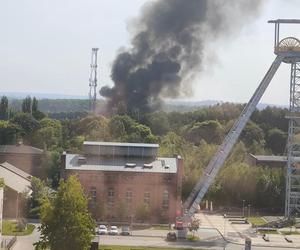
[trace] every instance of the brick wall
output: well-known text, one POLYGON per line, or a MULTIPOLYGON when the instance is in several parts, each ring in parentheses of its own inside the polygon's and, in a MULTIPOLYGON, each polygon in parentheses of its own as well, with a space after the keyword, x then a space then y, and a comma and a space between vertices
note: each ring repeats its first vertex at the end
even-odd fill
POLYGON ((86 193, 90 198, 90 208, 97 220, 125 221, 137 221, 137 210, 145 202, 149 201, 150 216, 146 222, 159 223, 175 222, 176 213, 180 210, 181 202, 181 183, 183 172, 183 164, 182 159, 178 159, 178 174, 130 172, 117 172, 91 171, 83 170, 76 171, 66 170, 66 176, 73 174, 77 175, 86 193), (121 219, 120 216, 125 209, 126 215, 121 219))
POLYGON ((0 153, 0 163, 7 162, 11 164, 29 174, 36 177, 44 178, 46 173, 44 169, 42 168, 41 163, 41 155, 23 154, 19 154, 4 153, 6 154, 0 153))

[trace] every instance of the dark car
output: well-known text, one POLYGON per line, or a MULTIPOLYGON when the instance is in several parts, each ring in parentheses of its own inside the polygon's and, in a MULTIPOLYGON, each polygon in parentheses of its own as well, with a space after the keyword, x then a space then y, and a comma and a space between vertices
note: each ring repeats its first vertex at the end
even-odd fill
POLYGON ((119 234, 127 236, 131 235, 130 227, 128 226, 122 226, 121 229, 121 233, 119 234))
POLYGON ((176 241, 177 239, 176 233, 174 232, 169 232, 167 235, 167 241, 176 241))

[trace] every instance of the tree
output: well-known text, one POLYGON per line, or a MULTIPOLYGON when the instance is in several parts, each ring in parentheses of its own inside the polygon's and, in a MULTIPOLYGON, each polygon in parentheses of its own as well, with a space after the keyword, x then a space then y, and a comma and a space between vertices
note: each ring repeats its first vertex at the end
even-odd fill
POLYGON ((38 101, 34 96, 32 100, 32 105, 31 109, 33 113, 37 111, 38 111, 38 101))
POLYGON ((54 151, 51 153, 51 157, 49 162, 48 177, 50 178, 51 182, 52 189, 53 188, 57 188, 59 184, 60 174, 61 160, 60 155, 61 157, 61 153, 56 151, 54 151))
POLYGON ((161 112, 156 112, 151 114, 147 116, 147 124, 150 128, 152 132, 156 135, 163 135, 167 133, 169 131, 170 127, 170 126, 167 115, 165 112, 159 111, 161 112))
POLYGON ((136 212, 136 216, 137 220, 143 222, 149 219, 150 217, 150 210, 149 205, 145 203, 142 203, 137 207, 136 212))
POLYGON ((284 153, 285 148, 287 141, 287 134, 281 130, 277 128, 273 128, 269 130, 267 134, 267 138, 266 143, 267 141, 267 146, 271 149, 274 154, 280 154, 280 155, 284 153))
POLYGON ((106 140, 109 138, 108 119, 103 116, 94 116, 90 115, 82 119, 78 122, 77 123, 76 130, 80 135, 84 135, 85 136, 87 140, 106 140))
POLYGON ((221 142, 221 140, 223 133, 223 128, 221 124, 217 121, 213 120, 209 120, 207 121, 201 122, 197 122, 191 125, 192 126, 188 125, 186 129, 185 135, 186 139, 198 145, 202 138, 203 139, 207 142, 209 143, 213 143, 217 144, 221 142))
POLYGON ((25 136, 27 136, 30 141, 32 138, 33 133, 37 130, 39 126, 39 122, 35 119, 29 114, 27 113, 17 113, 13 118, 11 121, 15 124, 20 126, 22 130, 22 134, 25 136))
POLYGON ((62 128, 61 123, 57 120, 52 119, 48 118, 45 118, 40 121, 40 127, 36 132, 34 138, 35 144, 40 147, 46 146, 44 147, 49 148, 51 148, 50 149, 58 145, 62 140, 62 128))
POLYGON ((126 115, 120 116, 121 115, 116 115, 110 120, 108 125, 110 133, 113 138, 114 139, 118 141, 133 142, 141 142, 152 143, 157 141, 157 139, 152 133, 150 129, 150 128, 145 125, 138 123, 135 121, 130 117, 126 115))
POLYGON ((86 250, 90 249, 90 244, 94 234, 95 224, 87 208, 88 201, 83 192, 81 185, 76 176, 71 176, 65 181, 61 181, 57 193, 53 198, 48 198, 44 199, 41 208, 41 227, 40 225, 41 236, 40 241, 36 243, 37 249, 47 249, 47 247, 53 250, 86 250))
POLYGON ((254 122, 250 121, 251 122, 248 122, 246 126, 243 130, 241 135, 241 139, 245 144, 247 146, 251 146, 254 142, 258 142, 260 145, 264 146, 265 143, 264 138, 264 133, 262 129, 256 124, 254 122))
POLYGON ((9 144, 15 144, 18 138, 21 128, 15 124, 11 123, 12 122, 0 120, 0 144, 4 145, 9 144))
POLYGON ((8 98, 6 96, 2 96, 0 103, 0 120, 6 120, 8 117, 8 98))
POLYGON ((22 105, 22 112, 25 113, 32 113, 32 100, 30 96, 28 96, 23 100, 22 105))
POLYGON ((45 181, 38 179, 40 178, 32 177, 31 180, 31 191, 32 189, 30 204, 30 217, 37 218, 39 217, 40 213, 41 205, 44 199, 51 196, 52 191, 47 186, 45 182, 45 181))

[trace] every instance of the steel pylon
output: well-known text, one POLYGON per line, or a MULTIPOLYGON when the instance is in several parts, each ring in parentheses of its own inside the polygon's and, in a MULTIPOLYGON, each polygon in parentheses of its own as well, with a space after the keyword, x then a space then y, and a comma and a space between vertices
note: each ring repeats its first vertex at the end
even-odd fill
POLYGON ((289 218, 300 215, 300 163, 296 161, 296 157, 300 157, 300 143, 299 139, 297 140, 296 136, 300 131, 300 58, 296 58, 291 62, 290 88, 290 102, 289 109, 290 113, 288 117, 289 121, 288 137, 287 148, 287 162, 286 185, 285 215, 286 218, 289 218))

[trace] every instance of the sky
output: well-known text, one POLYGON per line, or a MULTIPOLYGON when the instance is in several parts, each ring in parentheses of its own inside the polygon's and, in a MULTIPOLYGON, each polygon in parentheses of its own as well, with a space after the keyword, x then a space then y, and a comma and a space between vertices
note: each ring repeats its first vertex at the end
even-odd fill
MULTIPOLYGON (((127 1, 111 0, 0 0, 0 92, 23 92, 38 93, 51 93, 87 96, 89 89, 90 60, 92 47, 98 47, 98 86, 113 85, 110 77, 111 65, 119 50, 129 46, 130 38, 128 27, 132 19, 138 16, 140 8, 149 0, 133 0, 127 1)), ((273 24, 268 24, 267 20, 281 18, 299 18, 300 0, 264 0, 266 2, 255 20, 244 26, 240 32, 229 38, 206 46, 213 52, 211 58, 206 58, 206 63, 193 82, 193 90, 190 96, 181 96, 180 99, 196 101, 209 100, 218 100, 234 102, 247 102, 253 93, 274 59, 273 47, 274 29, 273 24)), ((262 102, 272 104, 287 105, 289 100, 289 65, 283 64, 280 68, 263 97, 262 102)), ((300 25, 286 25, 281 27, 282 37, 293 36, 300 38, 300 25)))

